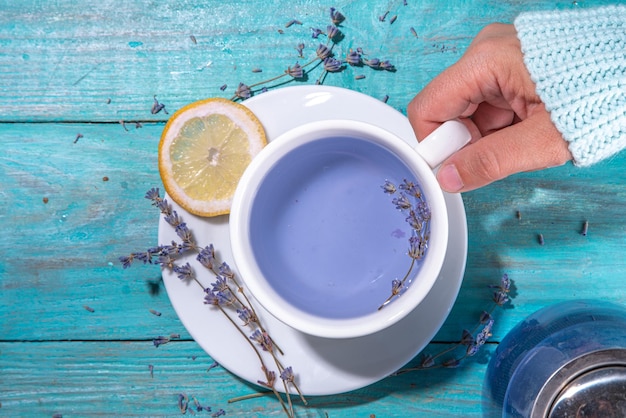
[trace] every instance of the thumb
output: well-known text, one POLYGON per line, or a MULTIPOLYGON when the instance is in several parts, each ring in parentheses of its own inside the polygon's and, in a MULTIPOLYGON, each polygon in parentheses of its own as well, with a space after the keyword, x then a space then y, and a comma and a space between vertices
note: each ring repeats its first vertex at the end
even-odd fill
POLYGON ((541 169, 564 164, 572 158, 566 142, 550 120, 549 113, 543 110, 520 122, 486 136, 468 145, 448 158, 441 166, 437 174, 438 181, 443 189, 448 192, 463 192, 478 188, 516 173, 541 169))

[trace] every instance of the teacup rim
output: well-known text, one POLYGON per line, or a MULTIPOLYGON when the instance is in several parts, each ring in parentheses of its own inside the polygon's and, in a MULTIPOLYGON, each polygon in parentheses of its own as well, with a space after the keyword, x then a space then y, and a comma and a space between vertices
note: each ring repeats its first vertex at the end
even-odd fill
MULTIPOLYGON (((309 335, 330 338, 354 338, 375 333, 391 326, 414 310, 430 291, 437 279, 446 254, 448 237, 448 226, 447 209, 442 191, 438 184, 433 170, 409 143, 385 129, 367 122, 348 119, 327 119, 307 123, 286 131, 268 144, 251 162, 239 182, 233 201, 230 218, 231 245, 235 264, 248 291, 268 312, 287 325, 309 335), (386 147, 404 161, 417 176, 430 205, 433 218, 428 253, 419 271, 420 278, 419 283, 412 283, 401 296, 382 309, 363 316, 343 319, 321 317, 304 311, 287 302, 275 303, 283 298, 265 280, 254 258, 249 243, 249 232, 244 228, 249 218, 254 197, 253 191, 262 183, 263 177, 279 159, 291 150, 305 143, 325 138, 320 132, 324 130, 352 135, 359 134, 378 143, 384 142, 386 147)), ((381 302, 388 296, 381 295, 381 302)))

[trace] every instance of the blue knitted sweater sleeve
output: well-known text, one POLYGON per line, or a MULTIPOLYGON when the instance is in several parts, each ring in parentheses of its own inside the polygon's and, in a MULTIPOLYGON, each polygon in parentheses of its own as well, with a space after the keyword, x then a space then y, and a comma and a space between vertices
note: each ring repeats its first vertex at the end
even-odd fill
POLYGON ((536 84, 537 92, 551 115, 551 119, 569 145, 575 164, 579 166, 589 166, 626 148, 626 5, 589 9, 549 12, 529 12, 520 14, 514 22, 522 48, 525 64, 536 84))

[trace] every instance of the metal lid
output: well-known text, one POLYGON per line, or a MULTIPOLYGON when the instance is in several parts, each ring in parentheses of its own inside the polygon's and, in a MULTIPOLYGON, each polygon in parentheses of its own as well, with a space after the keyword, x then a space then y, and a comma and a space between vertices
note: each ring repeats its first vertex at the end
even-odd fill
POLYGON ((587 353, 567 363, 551 376, 541 389, 533 406, 531 414, 531 418, 582 417, 600 417, 604 418, 621 417, 626 417, 626 349, 611 349, 587 353))
POLYGON ((553 404, 549 413, 549 418, 566 417, 601 417, 606 418, 626 416, 626 366, 610 366, 596 369, 586 373, 570 382, 561 392, 553 404))

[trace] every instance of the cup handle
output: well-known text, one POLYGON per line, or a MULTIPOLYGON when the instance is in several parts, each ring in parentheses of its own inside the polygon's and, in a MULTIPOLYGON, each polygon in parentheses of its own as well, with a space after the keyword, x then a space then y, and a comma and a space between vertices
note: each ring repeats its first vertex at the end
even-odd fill
POLYGON ((458 120, 454 119, 444 123, 414 147, 417 152, 428 164, 433 170, 447 158, 467 144, 471 139, 471 134, 465 125, 458 120))

